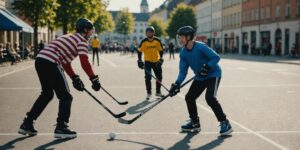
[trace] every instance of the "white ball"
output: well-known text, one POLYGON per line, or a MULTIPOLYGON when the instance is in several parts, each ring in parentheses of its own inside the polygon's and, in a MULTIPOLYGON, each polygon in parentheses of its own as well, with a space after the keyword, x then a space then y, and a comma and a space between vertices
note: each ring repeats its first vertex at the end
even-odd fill
POLYGON ((116 134, 112 132, 109 133, 109 138, 110 140, 114 140, 116 136, 116 134))

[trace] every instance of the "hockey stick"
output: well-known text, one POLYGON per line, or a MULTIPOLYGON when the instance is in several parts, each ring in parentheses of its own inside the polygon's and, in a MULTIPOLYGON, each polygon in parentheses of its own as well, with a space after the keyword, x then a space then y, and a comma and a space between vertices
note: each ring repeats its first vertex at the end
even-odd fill
POLYGON ((103 88, 103 86, 101 86, 102 90, 107 94, 115 101, 119 104, 121 105, 125 105, 128 104, 128 101, 122 101, 122 102, 117 100, 116 98, 111 95, 108 91, 103 88))
POLYGON ((152 73, 145 69, 144 69, 146 73, 152 76, 156 81, 157 82, 168 92, 170 91, 161 83, 161 81, 156 78, 152 73))
POLYGON ((119 114, 115 114, 103 104, 93 95, 86 89, 84 87, 84 91, 86 92, 98 103, 107 111, 113 116, 116 118, 118 118, 122 117, 126 115, 126 112, 123 112, 119 114))
MULTIPOLYGON (((131 124, 146 113, 153 108, 163 101, 170 96, 170 93, 168 94, 160 99, 160 100, 151 106, 144 110, 138 115, 132 119, 130 120, 126 120, 122 118, 120 118, 117 120, 121 123, 127 124, 131 124)), ((180 88, 181 88, 193 80, 194 80, 194 78, 198 75, 196 75, 181 85, 180 88)))

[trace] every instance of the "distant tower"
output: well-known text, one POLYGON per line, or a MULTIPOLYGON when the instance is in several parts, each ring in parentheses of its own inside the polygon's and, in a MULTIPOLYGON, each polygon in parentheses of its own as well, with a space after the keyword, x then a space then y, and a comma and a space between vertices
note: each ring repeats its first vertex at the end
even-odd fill
POLYGON ((141 4, 140 5, 141 13, 149 13, 149 6, 147 0, 142 0, 141 4))

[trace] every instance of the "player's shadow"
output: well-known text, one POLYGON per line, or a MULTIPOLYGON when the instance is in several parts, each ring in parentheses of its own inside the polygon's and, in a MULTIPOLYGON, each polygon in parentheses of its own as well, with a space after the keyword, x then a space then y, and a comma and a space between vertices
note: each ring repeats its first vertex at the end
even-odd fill
POLYGON ((22 141, 28 138, 32 137, 33 136, 22 136, 24 137, 20 137, 10 141, 5 144, 1 146, 0 147, 1 150, 15 149, 13 148, 15 148, 14 144, 18 142, 22 141))
POLYGON ((127 142, 137 144, 148 146, 142 149, 143 150, 163 150, 163 148, 159 147, 158 146, 146 143, 139 142, 135 141, 126 140, 120 139, 115 139, 111 142, 116 141, 127 142))
POLYGON ((188 144, 193 137, 199 133, 197 132, 193 132, 195 133, 187 133, 185 137, 181 140, 179 141, 171 147, 167 149, 170 150, 172 150, 183 149, 181 150, 186 149, 190 149, 190 146, 188 144))
POLYGON ((221 145, 221 143, 223 143, 226 138, 228 138, 232 137, 232 135, 228 135, 226 136, 218 136, 217 139, 214 140, 204 145, 199 147, 200 148, 196 148, 196 150, 210 150, 216 148, 216 147, 221 145))
POLYGON ((148 99, 143 100, 139 103, 130 107, 126 110, 127 113, 132 114, 136 114, 141 112, 145 109, 146 109, 149 104, 150 106, 150 104, 155 102, 159 100, 157 97, 156 99, 152 100, 154 99, 146 100, 148 99))
MULTIPOLYGON (((196 133, 187 133, 187 135, 182 140, 178 142, 168 149, 169 150, 186 149, 190 149, 190 146, 188 144, 192 138, 196 135, 198 134, 196 133)), ((214 140, 206 144, 195 149, 196 150, 210 150, 215 148, 223 143, 226 138, 232 137, 232 135, 228 135, 226 136, 218 136, 217 139, 214 140)))
POLYGON ((55 148, 49 148, 49 147, 60 144, 64 142, 66 142, 70 140, 74 139, 76 138, 67 138, 63 139, 56 139, 50 142, 40 146, 34 149, 37 150, 52 150, 55 148))

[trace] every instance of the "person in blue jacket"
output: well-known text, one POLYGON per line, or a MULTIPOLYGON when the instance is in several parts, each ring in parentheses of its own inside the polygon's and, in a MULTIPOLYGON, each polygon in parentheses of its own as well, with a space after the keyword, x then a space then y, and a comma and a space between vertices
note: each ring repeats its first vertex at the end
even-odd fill
POLYGON ((233 131, 231 126, 224 113, 220 104, 217 99, 216 95, 221 78, 221 69, 218 63, 220 59, 219 55, 204 43, 202 42, 193 41, 195 30, 190 26, 182 26, 177 32, 179 41, 181 45, 184 45, 180 53, 179 73, 176 82, 171 85, 170 92, 170 96, 175 96, 180 90, 180 85, 184 80, 188 72, 189 66, 193 71, 196 76, 188 92, 185 97, 190 119, 188 122, 181 126, 182 131, 192 132, 196 132, 201 130, 200 125, 197 109, 196 100, 202 93, 206 89, 205 99, 207 103, 213 111, 217 119, 220 123, 220 135, 228 135, 233 131))

